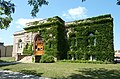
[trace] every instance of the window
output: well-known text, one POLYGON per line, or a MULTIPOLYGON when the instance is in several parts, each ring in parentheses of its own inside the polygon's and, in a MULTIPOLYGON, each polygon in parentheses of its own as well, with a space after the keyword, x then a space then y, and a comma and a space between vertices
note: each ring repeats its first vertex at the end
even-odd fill
POLYGON ((96 37, 94 40, 94 46, 96 46, 96 37))
POLYGON ((38 51, 40 51, 40 48, 38 48, 38 51))
POLYGON ((22 41, 23 40, 19 39, 18 44, 18 48, 22 48, 22 41))
POLYGON ((52 43, 50 42, 49 44, 49 48, 51 48, 52 47, 52 43))
POLYGON ((26 45, 26 49, 28 49, 28 42, 26 45))
POLYGON ((41 48, 36 49, 39 51, 40 51, 43 49, 41 48))
POLYGON ((71 42, 73 46, 76 46, 76 37, 75 39, 74 37, 73 42, 71 42))
POLYGON ((93 36, 93 33, 90 33, 89 36, 93 36))
POLYGON ((76 46, 77 44, 76 42, 77 38, 76 40, 76 35, 75 34, 71 34, 70 39, 71 37, 71 44, 72 46, 76 46))
MULTIPOLYGON (((94 39, 90 40, 92 39, 88 39, 89 44, 92 45, 96 46, 96 38, 95 37, 91 37, 94 39)), ((90 33, 89 36, 94 36, 94 34, 92 33, 90 33)))
POLYGON ((77 39, 77 45, 76 46, 80 47, 81 43, 81 41, 84 39, 78 38, 77 39))

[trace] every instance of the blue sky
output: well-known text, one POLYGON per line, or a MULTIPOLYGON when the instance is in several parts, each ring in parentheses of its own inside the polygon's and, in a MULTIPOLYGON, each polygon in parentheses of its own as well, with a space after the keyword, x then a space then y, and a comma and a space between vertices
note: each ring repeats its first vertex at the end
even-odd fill
POLYGON ((24 30, 21 28, 25 27, 25 23, 28 22, 41 19, 47 18, 55 16, 60 16, 63 20, 67 21, 71 21, 85 18, 90 17, 106 14, 111 14, 114 19, 114 48, 115 50, 120 49, 120 34, 119 36, 120 30, 120 6, 116 5, 116 1, 118 0, 87 0, 87 1, 82 3, 81 0, 47 0, 49 1, 49 5, 48 6, 44 6, 40 8, 40 12, 38 13, 36 18, 32 18, 30 14, 30 12, 32 8, 28 5, 27 4, 27 0, 12 0, 16 5, 16 10, 14 14, 11 16, 13 16, 13 20, 10 26, 7 30, 0 30, 0 42, 4 42, 5 45, 13 44, 13 33, 17 31, 24 30))

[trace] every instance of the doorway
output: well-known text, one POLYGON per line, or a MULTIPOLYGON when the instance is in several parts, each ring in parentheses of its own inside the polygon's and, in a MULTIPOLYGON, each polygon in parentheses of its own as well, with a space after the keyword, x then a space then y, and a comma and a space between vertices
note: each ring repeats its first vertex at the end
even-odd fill
POLYGON ((35 58, 35 63, 40 63, 41 55, 36 55, 35 58))
POLYGON ((39 63, 42 55, 44 54, 44 42, 42 36, 39 34, 37 34, 34 39, 34 53, 35 59, 35 63, 39 63))
POLYGON ((38 33, 35 37, 34 42, 34 55, 43 55, 44 53, 44 42, 42 38, 38 33))

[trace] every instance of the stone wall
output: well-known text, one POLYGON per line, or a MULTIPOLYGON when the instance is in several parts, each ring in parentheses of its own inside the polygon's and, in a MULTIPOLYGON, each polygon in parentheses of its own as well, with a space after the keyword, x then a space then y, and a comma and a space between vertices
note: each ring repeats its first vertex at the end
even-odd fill
POLYGON ((0 57, 12 57, 13 47, 12 45, 7 46, 1 45, 0 46, 0 57))
POLYGON ((0 57, 5 57, 5 46, 0 46, 0 57))
POLYGON ((12 45, 8 45, 10 46, 5 46, 5 49, 6 55, 4 56, 8 57, 12 57, 13 47, 12 45))

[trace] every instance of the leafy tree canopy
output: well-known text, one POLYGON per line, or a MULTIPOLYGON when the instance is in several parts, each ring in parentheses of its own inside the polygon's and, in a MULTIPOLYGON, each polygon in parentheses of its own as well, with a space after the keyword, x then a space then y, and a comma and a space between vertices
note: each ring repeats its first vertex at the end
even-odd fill
MULTIPOLYGON (((9 26, 12 20, 11 13, 12 15, 15 11, 15 4, 11 2, 11 0, 10 1, 6 0, 0 0, 0 16, 1 14, 0 19, 0 28, 3 29, 7 29, 9 26)), ((32 17, 36 17, 36 15, 39 11, 39 7, 42 7, 42 5, 48 5, 48 1, 44 0, 28 0, 28 5, 33 6, 33 9, 31 11, 31 15, 32 17)))
POLYGON ((117 5, 120 5, 120 0, 117 0, 117 5))
POLYGON ((1 14, 0 19, 0 28, 3 29, 7 28, 8 27, 12 20, 11 14, 14 13, 15 9, 15 7, 14 3, 11 3, 11 1, 8 1, 0 0, 0 16, 1 14))

